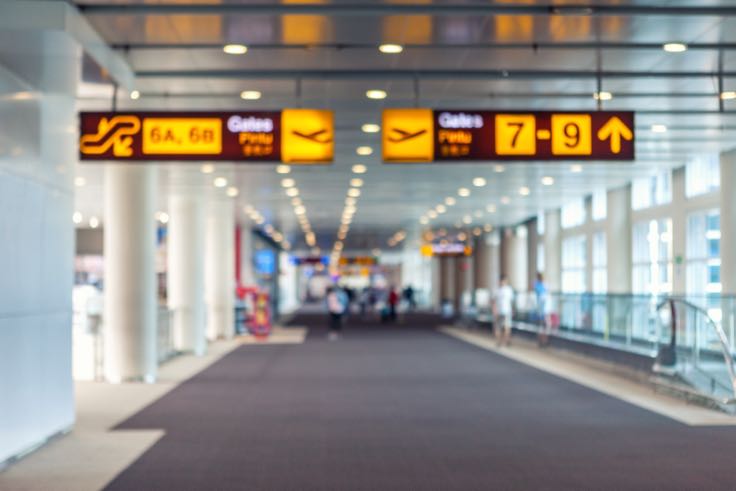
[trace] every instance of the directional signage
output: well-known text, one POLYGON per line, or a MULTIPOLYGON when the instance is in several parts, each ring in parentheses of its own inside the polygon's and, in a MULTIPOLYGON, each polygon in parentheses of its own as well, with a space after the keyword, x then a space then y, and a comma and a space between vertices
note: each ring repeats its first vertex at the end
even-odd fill
POLYGON ((422 255, 427 257, 440 256, 463 256, 461 255, 470 256, 472 253, 472 248, 461 242, 442 242, 440 243, 428 243, 421 246, 420 251, 422 255))
POLYGON ((136 112, 124 113, 80 112, 80 160, 157 161, 199 161, 203 160, 246 161, 271 161, 291 163, 330 163, 334 153, 334 134, 333 115, 331 111, 307 109, 286 109, 281 111, 217 112, 136 112))
POLYGON ((478 160, 634 160, 634 112, 551 112, 439 110, 421 109, 389 109, 383 111, 383 161, 389 162, 473 161, 478 160))

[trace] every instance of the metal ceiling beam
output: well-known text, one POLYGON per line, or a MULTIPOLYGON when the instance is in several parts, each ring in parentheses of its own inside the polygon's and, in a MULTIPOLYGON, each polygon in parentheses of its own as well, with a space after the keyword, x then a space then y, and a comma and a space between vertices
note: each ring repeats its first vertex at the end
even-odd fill
MULTIPOLYGON (((404 50, 431 49, 489 49, 506 50, 519 49, 542 50, 590 50, 594 49, 617 50, 662 50, 664 42, 660 43, 592 42, 535 42, 531 43, 443 43, 403 44, 404 50)), ((378 45, 367 43, 325 43, 303 44, 268 43, 252 44, 248 43, 248 48, 254 50, 316 50, 320 49, 337 51, 357 49, 366 49, 375 50, 378 45)), ((223 43, 118 43, 110 45, 113 49, 126 51, 139 50, 168 50, 173 49, 202 50, 222 50, 223 43)), ((694 43, 686 45, 689 50, 736 50, 736 43, 694 43)))
POLYGON ((77 4, 78 9, 88 15, 216 15, 313 15, 336 16, 379 16, 390 15, 473 16, 501 15, 540 16, 548 15, 577 16, 710 16, 718 17, 736 16, 736 6, 704 6, 700 5, 678 6, 614 5, 518 5, 496 4, 385 4, 376 2, 372 3, 338 4, 334 3, 290 4, 273 3, 231 4, 77 4))
POLYGON ((137 78, 199 78, 222 79, 281 79, 294 80, 298 79, 325 80, 382 80, 386 79, 401 80, 502 80, 506 79, 523 80, 548 79, 589 79, 594 80, 599 77, 603 79, 643 79, 660 78, 667 79, 690 78, 716 78, 720 76, 726 78, 736 77, 736 72, 730 71, 719 72, 705 71, 612 71, 562 70, 483 70, 421 69, 417 70, 403 69, 348 70, 350 69, 322 70, 307 69, 303 70, 280 69, 276 70, 242 70, 204 69, 188 70, 141 70, 136 72, 137 78))

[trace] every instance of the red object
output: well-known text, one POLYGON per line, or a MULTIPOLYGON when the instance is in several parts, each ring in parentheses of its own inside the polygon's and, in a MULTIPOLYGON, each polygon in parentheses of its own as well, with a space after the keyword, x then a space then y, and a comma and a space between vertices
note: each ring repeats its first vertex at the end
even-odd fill
POLYGON ((550 324, 552 328, 558 328, 560 324, 560 321, 559 316, 557 313, 553 312, 554 313, 550 313, 550 324))
POLYGON ((396 305, 398 302, 398 295, 395 290, 391 290, 389 294, 388 301, 390 305, 396 305))
POLYGON ((252 314, 248 319, 248 326, 251 333, 257 337, 265 338, 270 334, 272 329, 269 297, 268 293, 254 289, 249 291, 252 298, 252 314))

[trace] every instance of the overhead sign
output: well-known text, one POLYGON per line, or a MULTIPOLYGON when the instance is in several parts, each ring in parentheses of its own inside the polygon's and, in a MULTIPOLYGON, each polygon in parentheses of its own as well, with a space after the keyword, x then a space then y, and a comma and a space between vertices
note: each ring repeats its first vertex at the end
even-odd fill
POLYGON ((439 243, 431 243, 422 245, 420 251, 421 254, 426 257, 439 256, 459 256, 464 255, 469 257, 472 253, 472 248, 461 242, 441 242, 439 243))
POLYGON ((389 162, 473 161, 478 160, 633 160, 635 155, 634 128, 634 112, 625 112, 503 111, 434 110, 426 109, 388 109, 383 111, 383 161, 389 162))
POLYGON ((339 264, 341 266, 349 266, 353 265, 362 266, 374 266, 378 264, 377 258, 373 256, 356 256, 354 257, 340 257, 339 264))
POLYGON ((270 161, 290 163, 332 163, 334 152, 334 135, 333 112, 324 110, 304 109, 286 109, 280 111, 220 112, 134 112, 126 113, 80 112, 80 160, 177 161, 207 160, 224 161, 270 161))

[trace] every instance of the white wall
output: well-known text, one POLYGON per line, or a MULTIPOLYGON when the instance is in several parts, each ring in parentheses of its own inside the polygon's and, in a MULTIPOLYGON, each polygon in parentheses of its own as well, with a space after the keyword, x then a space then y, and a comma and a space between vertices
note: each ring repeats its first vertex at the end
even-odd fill
MULTIPOLYGON (((0 462, 28 449, 72 425, 74 420, 73 390, 71 374, 71 333, 74 238, 72 221, 73 205, 72 183, 76 158, 76 114, 73 82, 78 72, 78 52, 71 40, 56 36, 53 40, 54 69, 59 71, 56 86, 47 81, 18 76, 0 65, 0 238, 0 402, 0 462), (39 85, 44 87, 44 93, 32 92, 39 85)), ((45 58, 26 53, 25 67, 28 73, 44 74, 45 58)))

